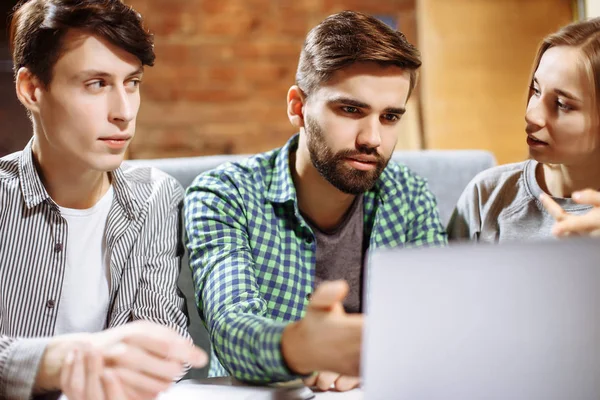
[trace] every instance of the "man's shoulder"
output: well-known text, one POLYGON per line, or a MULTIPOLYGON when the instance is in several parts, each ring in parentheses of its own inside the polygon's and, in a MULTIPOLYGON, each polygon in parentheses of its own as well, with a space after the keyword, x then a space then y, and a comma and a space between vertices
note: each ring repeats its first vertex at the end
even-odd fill
POLYGON ((19 151, 5 156, 0 159, 0 180, 6 180, 19 179, 19 164, 22 152, 23 151, 19 151))
POLYGON ((401 163, 390 161, 381 175, 379 181, 381 186, 388 194, 397 196, 400 192, 409 195, 422 191, 427 184, 427 180, 413 171, 408 167, 401 163))
POLYGON ((214 188, 224 189, 228 188, 240 191, 253 192, 257 195, 264 195, 265 189, 271 180, 276 167, 276 159, 281 149, 277 149, 254 155, 240 161, 228 162, 221 165, 209 171, 204 172, 196 177, 190 186, 189 190, 198 191, 216 189, 214 188))
POLYGON ((152 201, 156 199, 165 198, 171 199, 174 201, 180 201, 183 196, 183 189, 177 180, 166 173, 161 171, 157 168, 145 166, 134 166, 123 164, 119 169, 121 176, 125 181, 131 190, 133 196, 140 202, 145 203, 152 201))

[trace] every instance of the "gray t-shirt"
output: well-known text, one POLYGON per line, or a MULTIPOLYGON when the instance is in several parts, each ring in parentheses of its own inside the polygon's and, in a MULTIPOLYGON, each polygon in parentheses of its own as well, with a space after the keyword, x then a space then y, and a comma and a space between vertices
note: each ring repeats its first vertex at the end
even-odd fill
MULTIPOLYGON (((499 166, 482 172, 471 181, 461 196, 448 227, 448 235, 451 240, 466 239, 492 243, 519 240, 539 240, 552 238, 551 230, 555 222, 554 218, 546 211, 539 200, 542 191, 536 179, 536 169, 538 162, 534 160, 528 160, 523 162, 499 166)), ((571 198, 552 198, 566 211, 573 214, 581 215, 590 210, 592 206, 576 204, 571 198)))
POLYGON ((344 302, 345 312, 354 313, 361 312, 362 276, 364 254, 363 249, 363 195, 358 195, 354 201, 343 220, 333 231, 325 232, 318 229, 309 219, 305 218, 315 234, 317 245, 316 255, 315 288, 323 281, 342 279, 347 281, 350 288, 349 293, 344 302))

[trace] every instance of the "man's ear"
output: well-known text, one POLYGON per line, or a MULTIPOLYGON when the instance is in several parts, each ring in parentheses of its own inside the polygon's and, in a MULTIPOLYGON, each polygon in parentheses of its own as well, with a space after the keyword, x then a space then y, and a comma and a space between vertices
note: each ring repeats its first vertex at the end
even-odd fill
POLYGON ((42 85, 39 79, 31 73, 29 69, 25 67, 21 67, 17 73, 15 86, 16 88, 16 94, 20 102, 26 107, 29 112, 39 112, 39 103, 42 85))
POLYGON ((295 128, 299 129, 304 127, 304 119, 303 110, 306 97, 302 91, 297 85, 293 85, 289 90, 287 96, 287 111, 288 117, 291 123, 295 128))

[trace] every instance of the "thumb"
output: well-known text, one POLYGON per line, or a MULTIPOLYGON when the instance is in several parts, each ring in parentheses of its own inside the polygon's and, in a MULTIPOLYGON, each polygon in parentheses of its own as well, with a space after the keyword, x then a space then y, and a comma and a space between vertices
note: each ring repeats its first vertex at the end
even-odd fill
POLYGON ((349 287, 346 281, 339 280, 335 281, 322 282, 315 291, 312 296, 309 304, 309 308, 327 310, 331 308, 335 305, 342 302, 347 295, 349 290, 349 287))
POLYGON ((580 191, 573 193, 572 197, 574 201, 580 204, 587 204, 592 205, 596 207, 600 207, 600 191, 589 189, 585 189, 587 190, 580 191))

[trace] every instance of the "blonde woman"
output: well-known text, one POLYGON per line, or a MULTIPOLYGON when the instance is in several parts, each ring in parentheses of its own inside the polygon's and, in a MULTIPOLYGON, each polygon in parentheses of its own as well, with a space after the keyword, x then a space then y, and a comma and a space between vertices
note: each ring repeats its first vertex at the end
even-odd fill
POLYGON ((600 189, 600 133, 598 100, 600 92, 600 18, 571 24, 544 39, 535 58, 525 118, 526 124, 524 139, 529 147, 530 159, 523 162, 495 167, 476 176, 463 193, 448 227, 450 239, 469 239, 484 242, 502 242, 511 240, 540 239, 568 233, 591 233, 600 231, 600 195, 593 190, 575 194, 587 188, 600 189))

